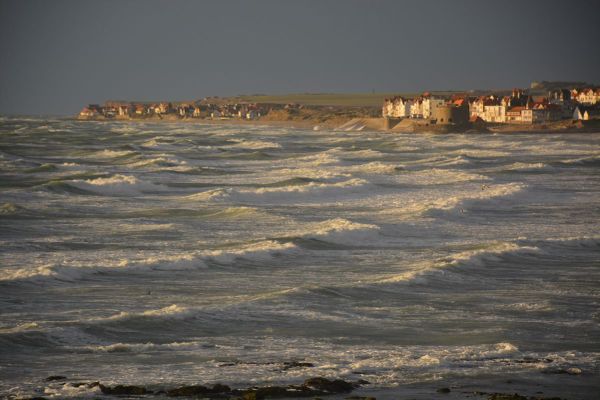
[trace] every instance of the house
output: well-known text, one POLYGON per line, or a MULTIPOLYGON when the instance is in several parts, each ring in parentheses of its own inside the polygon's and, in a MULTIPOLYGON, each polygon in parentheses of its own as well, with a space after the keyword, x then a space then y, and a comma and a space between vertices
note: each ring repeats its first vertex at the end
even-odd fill
POLYGON ((95 118, 101 115, 97 108, 94 108, 93 105, 89 105, 88 107, 84 107, 80 112, 78 117, 84 119, 89 118, 95 118))
POLYGON ((410 105, 410 118, 415 118, 420 119, 424 118, 423 109, 423 103, 424 99, 422 98, 416 98, 410 105))
POLYGON ((431 95, 427 91, 425 93, 412 101, 409 105, 410 113, 409 113, 411 118, 423 119, 427 119, 431 117, 432 111, 434 108, 445 104, 446 100, 431 95))
POLYGON ((552 104, 548 104, 547 99, 535 102, 530 98, 525 106, 520 106, 512 107, 506 110, 506 123, 518 123, 529 124, 560 120, 562 117, 562 108, 558 105, 552 104))
POLYGON ((245 118, 249 120, 252 120, 257 118, 260 117, 260 113, 257 110, 251 109, 245 114, 245 118))
POLYGON ((399 96, 397 96, 390 99, 385 99, 384 104, 382 110, 382 115, 385 119, 386 117, 393 118, 403 118, 411 116, 411 106, 412 102, 399 96))
POLYGON ((593 105, 600 102, 600 88, 586 88, 578 90, 574 88, 571 92, 571 97, 580 104, 584 104, 593 105))
POLYGON ((118 115, 121 116, 129 116, 131 112, 131 108, 129 105, 125 104, 125 105, 122 104, 118 106, 118 115))
POLYGON ((522 111, 526 108, 523 106, 517 106, 509 108, 506 111, 506 122, 509 123, 523 123, 522 115, 522 111))
POLYGON ((147 109, 144 105, 140 104, 136 104, 134 107, 134 114, 138 116, 142 116, 146 114, 147 114, 147 109))
POLYGON ((506 114, 505 116, 506 107, 498 102, 489 102, 486 104, 484 104, 484 111, 482 119, 487 122, 503 123, 506 122, 506 114))

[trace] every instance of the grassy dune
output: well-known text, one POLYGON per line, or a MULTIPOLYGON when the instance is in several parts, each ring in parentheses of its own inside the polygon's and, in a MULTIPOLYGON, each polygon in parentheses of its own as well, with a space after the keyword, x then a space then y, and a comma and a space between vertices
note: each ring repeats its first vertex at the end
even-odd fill
POLYGON ((324 106, 377 107, 381 106, 385 98, 399 95, 411 97, 416 95, 416 93, 358 93, 354 94, 326 93, 305 93, 301 94, 267 95, 243 95, 228 99, 243 102, 272 103, 281 104, 294 103, 306 105, 324 106))

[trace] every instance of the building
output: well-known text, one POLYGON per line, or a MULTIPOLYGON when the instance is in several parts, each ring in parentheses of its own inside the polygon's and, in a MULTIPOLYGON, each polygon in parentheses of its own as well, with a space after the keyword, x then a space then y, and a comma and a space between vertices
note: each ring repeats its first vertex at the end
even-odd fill
POLYGON ((411 113, 411 109, 412 101, 402 98, 404 97, 397 96, 390 99, 385 99, 382 110, 382 116, 385 118, 401 118, 410 117, 411 113))
POLYGON ((434 107, 431 112, 430 120, 437 125, 464 125, 468 123, 470 116, 468 102, 464 99, 456 99, 440 104, 436 102, 434 107))
POLYGON ((98 107, 93 107, 96 105, 89 105, 88 107, 84 107, 80 112, 78 117, 84 119, 89 118, 95 118, 100 116, 101 114, 98 107))
POLYGON ((600 102, 600 88, 593 89, 591 88, 586 88, 584 89, 573 89, 571 92, 571 97, 577 102, 581 104, 593 105, 600 102))

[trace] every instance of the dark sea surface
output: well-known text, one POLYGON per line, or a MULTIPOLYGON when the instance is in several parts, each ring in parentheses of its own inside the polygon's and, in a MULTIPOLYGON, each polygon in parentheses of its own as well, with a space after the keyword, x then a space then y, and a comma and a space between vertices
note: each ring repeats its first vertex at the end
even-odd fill
POLYGON ((436 388, 451 387, 453 399, 478 390, 585 399, 599 399, 600 383, 600 134, 429 135, 318 131, 252 126, 150 123, 83 122, 55 119, 1 118, 0 123, 0 396, 99 397, 99 390, 43 380, 50 375, 64 375, 74 381, 145 385, 154 388, 220 382, 235 387, 299 383, 312 375, 372 382, 354 393, 383 399, 441 397, 436 388), (286 368, 284 362, 311 362, 313 367, 286 368))

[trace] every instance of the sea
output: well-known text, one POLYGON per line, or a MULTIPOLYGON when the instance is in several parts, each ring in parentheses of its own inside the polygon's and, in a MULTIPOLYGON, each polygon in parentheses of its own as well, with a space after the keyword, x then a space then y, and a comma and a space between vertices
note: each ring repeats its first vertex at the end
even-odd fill
POLYGON ((351 394, 386 399, 486 398, 483 392, 518 393, 526 396, 600 399, 600 134, 420 134, 299 129, 254 125, 79 121, 57 118, 0 118, 0 398, 110 398, 97 388, 72 383, 100 381, 103 385, 141 385, 156 391, 184 385, 223 383, 235 388, 297 384, 310 377, 369 381, 351 394), (50 382, 47 376, 65 376, 50 382))

